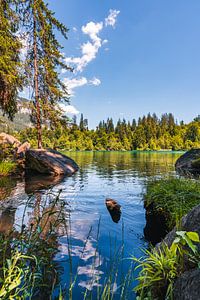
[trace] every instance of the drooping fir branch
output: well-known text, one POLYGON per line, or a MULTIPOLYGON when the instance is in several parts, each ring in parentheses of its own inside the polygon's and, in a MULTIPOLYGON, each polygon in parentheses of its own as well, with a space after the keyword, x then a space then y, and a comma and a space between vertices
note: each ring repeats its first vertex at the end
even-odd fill
POLYGON ((4 113, 12 120, 17 110, 17 101, 18 91, 23 88, 24 79, 22 69, 22 64, 20 60, 20 52, 22 45, 20 39, 17 35, 17 32, 19 28, 19 17, 16 11, 17 1, 13 0, 0 0, 0 107, 4 113))

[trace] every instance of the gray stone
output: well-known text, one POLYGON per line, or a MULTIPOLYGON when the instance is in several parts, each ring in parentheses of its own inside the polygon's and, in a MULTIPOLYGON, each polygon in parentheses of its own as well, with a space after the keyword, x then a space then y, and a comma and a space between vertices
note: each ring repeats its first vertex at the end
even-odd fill
MULTIPOLYGON (((186 215, 182 218, 181 223, 181 230, 186 231, 190 231, 197 232, 199 235, 200 237, 200 205, 197 205, 186 215)), ((176 236, 176 231, 179 230, 175 227, 174 229, 167 234, 163 241, 164 242, 170 247, 176 236)), ((160 244, 157 245, 157 246, 158 247, 160 244)))
POLYGON ((178 158, 175 165, 176 170, 180 173, 189 174, 200 175, 200 149, 191 149, 178 158))
POLYGON ((173 299, 178 300, 199 300, 200 298, 200 269, 192 269, 192 270, 185 272, 176 280, 174 284, 173 295, 173 299))
POLYGON ((48 150, 40 149, 36 149, 34 150, 30 150, 26 151, 25 158, 25 162, 26 172, 29 173, 34 171, 38 173, 44 174, 61 175, 71 175, 77 171, 78 170, 78 166, 75 162, 75 161, 68 157, 55 150, 50 149, 48 150))

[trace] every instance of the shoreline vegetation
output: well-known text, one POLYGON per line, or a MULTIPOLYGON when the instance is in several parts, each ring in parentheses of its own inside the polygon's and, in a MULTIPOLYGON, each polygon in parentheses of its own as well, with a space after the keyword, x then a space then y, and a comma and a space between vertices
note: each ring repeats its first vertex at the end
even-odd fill
MULTIPOLYGON (((95 129, 88 129, 88 120, 81 115, 79 124, 76 119, 69 120, 64 124, 58 124, 57 127, 51 130, 47 126, 43 126, 42 130, 43 146, 45 148, 53 148, 62 151, 69 151, 73 150, 84 151, 131 151, 135 150, 154 151, 184 151, 193 148, 200 148, 200 117, 198 117, 188 124, 184 124, 183 120, 179 125, 172 114, 163 114, 160 119, 154 114, 149 114, 138 119, 137 122, 134 118, 131 122, 124 120, 118 120, 116 126, 111 118, 108 118, 107 121, 101 121, 95 129)), ((27 141, 31 144, 31 147, 37 147, 37 130, 30 127, 15 133, 17 138, 22 142, 27 141)))

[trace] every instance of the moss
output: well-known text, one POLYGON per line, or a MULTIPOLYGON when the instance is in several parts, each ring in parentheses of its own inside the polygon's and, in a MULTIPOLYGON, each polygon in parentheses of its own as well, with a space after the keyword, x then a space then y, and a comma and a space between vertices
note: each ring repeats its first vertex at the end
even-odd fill
POLYGON ((175 178, 168 178, 164 179, 150 181, 147 185, 145 196, 144 194, 146 207, 148 207, 153 204, 154 208, 158 211, 162 211, 165 213, 169 229, 173 229, 174 225, 178 224, 182 217, 192 209, 196 205, 200 204, 200 182, 191 179, 175 178))

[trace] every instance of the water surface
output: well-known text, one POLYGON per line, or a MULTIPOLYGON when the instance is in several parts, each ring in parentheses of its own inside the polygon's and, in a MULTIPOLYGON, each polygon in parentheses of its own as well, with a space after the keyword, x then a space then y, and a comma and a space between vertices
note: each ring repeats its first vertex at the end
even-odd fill
MULTIPOLYGON (((73 299, 83 299, 85 291, 93 291, 93 300, 97 297, 98 292, 110 272, 111 265, 121 262, 118 266, 117 277, 112 287, 116 293, 114 299, 119 299, 121 282, 130 268, 130 260, 121 258, 129 258, 132 254, 138 257, 142 256, 141 249, 147 247, 147 243, 142 235, 145 224, 145 212, 143 206, 143 195, 146 182, 151 178, 174 174, 174 163, 181 153, 165 152, 67 152, 66 154, 74 159, 81 168, 73 177, 68 177, 54 186, 52 190, 55 195, 62 188, 60 196, 64 211, 64 218, 67 226, 58 228, 58 251, 53 260, 62 268, 61 284, 63 288, 68 287, 72 277, 76 278, 73 293, 73 299), (121 206, 121 216, 113 219, 105 204, 105 198, 114 198, 121 206), (69 264, 69 248, 71 260, 69 264)), ((35 184, 33 179, 26 182, 7 179, 1 179, 0 183, 1 199, 0 222, 0 231, 5 232, 14 226, 15 230, 19 230, 22 223, 23 212, 26 206, 26 211, 23 222, 30 225, 30 219, 39 214, 39 204, 44 203, 47 192, 38 177, 35 184)), ((136 282, 132 281, 127 299, 134 299, 132 288, 136 282)), ((54 293, 56 298, 58 289, 54 293)), ((52 181, 48 182, 51 186, 52 181)))

